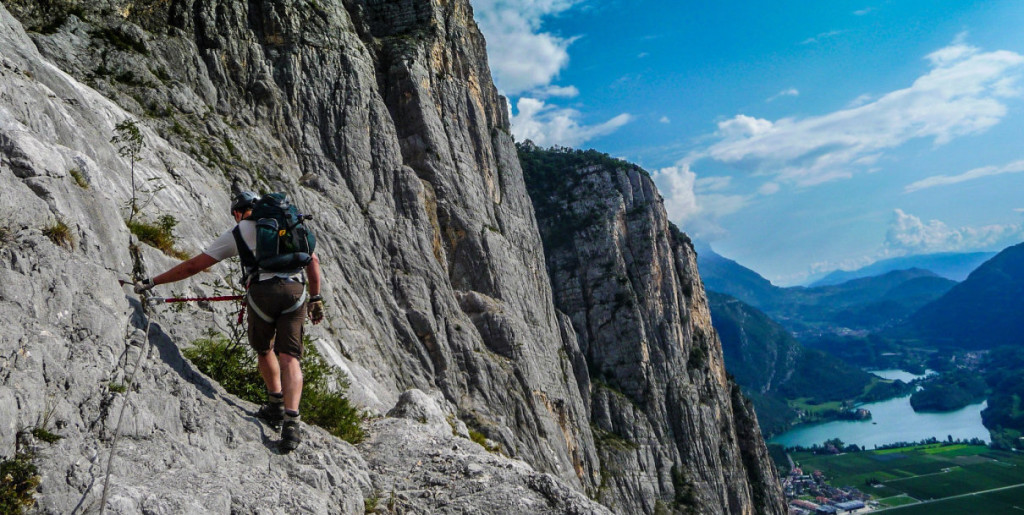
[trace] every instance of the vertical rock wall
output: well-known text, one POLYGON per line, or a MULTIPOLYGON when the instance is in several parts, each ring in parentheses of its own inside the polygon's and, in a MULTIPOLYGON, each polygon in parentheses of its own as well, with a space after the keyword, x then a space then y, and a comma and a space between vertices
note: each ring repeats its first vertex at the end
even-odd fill
MULTIPOLYGON (((406 388, 439 389, 459 407, 459 416, 512 456, 520 457, 582 489, 597 484, 596 455, 577 383, 560 380, 568 364, 543 262, 540 240, 508 128, 505 110, 490 79, 482 40, 467 2, 394 2, 177 0, 143 5, 132 2, 12 2, 11 8, 29 28, 42 56, 140 119, 152 141, 176 151, 156 155, 148 149, 139 168, 163 188, 146 208, 149 215, 176 214, 184 250, 194 253, 230 224, 225 208, 230 188, 285 191, 314 218, 325 275, 329 323, 315 334, 333 344, 338 362, 355 376, 353 395, 383 413, 406 388), (181 173, 185 165, 196 169, 197 177, 181 173)), ((184 344, 210 327, 209 321, 169 312, 159 314, 170 335, 184 344)), ((94 122, 83 152, 115 160, 108 140, 118 115, 94 122)), ((105 229, 74 212, 84 238, 107 229, 127 240, 115 202, 104 208, 105 229)), ((112 199, 127 198, 123 163, 90 168, 98 183, 112 183, 112 199)), ((165 269, 170 261, 158 255, 146 257, 152 273, 165 269)), ((172 287, 204 292, 204 278, 172 287)))
POLYGON ((593 151, 543 151, 527 143, 522 146, 523 167, 536 205, 557 307, 570 317, 589 369, 592 395, 591 419, 601 459, 603 482, 600 499, 613 507, 654 512, 662 508, 703 513, 786 513, 781 491, 753 412, 725 373, 721 347, 711 323, 707 299, 697 271, 696 257, 689 239, 670 224, 655 186, 644 170, 593 151))

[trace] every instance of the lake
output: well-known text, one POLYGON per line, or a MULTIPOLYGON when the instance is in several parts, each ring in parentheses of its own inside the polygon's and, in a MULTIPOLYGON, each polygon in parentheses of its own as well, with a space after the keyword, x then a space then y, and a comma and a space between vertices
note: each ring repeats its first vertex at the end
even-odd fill
POLYGON ((868 372, 884 379, 891 380, 900 380, 906 383, 909 383, 914 380, 936 374, 936 372, 930 369, 926 369, 924 375, 918 375, 899 369, 887 369, 883 370, 869 370, 868 372))
POLYGON ((837 437, 847 444, 855 444, 870 449, 874 447, 903 441, 912 442, 934 437, 944 441, 950 435, 957 439, 978 438, 986 442, 990 441, 989 431, 983 426, 980 413, 988 404, 984 401, 955 411, 942 413, 918 413, 913 411, 908 396, 857 406, 870 410, 874 418, 866 421, 836 421, 799 427, 772 438, 769 443, 777 443, 787 446, 800 446, 809 447, 837 437))

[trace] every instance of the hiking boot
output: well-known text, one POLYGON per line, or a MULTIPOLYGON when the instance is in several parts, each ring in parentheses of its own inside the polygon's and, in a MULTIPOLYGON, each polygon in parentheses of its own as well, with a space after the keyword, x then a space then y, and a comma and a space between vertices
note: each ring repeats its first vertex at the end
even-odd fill
POLYGON ((297 420, 284 420, 279 447, 279 451, 286 453, 290 452, 297 448, 301 442, 301 435, 300 422, 297 420))
POLYGON ((256 416, 275 428, 280 426, 284 417, 285 408, 282 402, 269 402, 265 404, 257 411, 256 416))

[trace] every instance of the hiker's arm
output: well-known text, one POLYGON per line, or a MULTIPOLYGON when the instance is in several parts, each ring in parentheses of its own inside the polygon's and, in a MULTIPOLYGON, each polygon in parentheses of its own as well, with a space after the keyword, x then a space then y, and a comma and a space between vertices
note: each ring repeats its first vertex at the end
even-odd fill
POLYGON ((312 296, 320 295, 321 279, 321 273, 318 256, 314 253, 312 256, 312 261, 306 268, 308 283, 309 294, 312 296))
POLYGON ((154 285, 164 284, 182 280, 192 276, 210 267, 219 261, 205 253, 201 253, 175 266, 169 270, 153 278, 152 281, 154 285))

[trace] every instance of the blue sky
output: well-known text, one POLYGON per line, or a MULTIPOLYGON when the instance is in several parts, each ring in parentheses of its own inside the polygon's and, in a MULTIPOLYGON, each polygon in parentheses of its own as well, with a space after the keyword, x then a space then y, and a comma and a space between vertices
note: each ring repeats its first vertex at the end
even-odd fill
POLYGON ((515 139, 599 150, 636 163, 650 171, 665 198, 670 217, 691 235, 710 242, 716 251, 750 267, 779 285, 795 284, 825 270, 856 268, 887 257, 944 251, 998 250, 1024 240, 1024 36, 1024 1, 886 1, 694 2, 595 0, 472 0, 477 20, 488 41, 489 61, 499 90, 509 98, 515 139))

